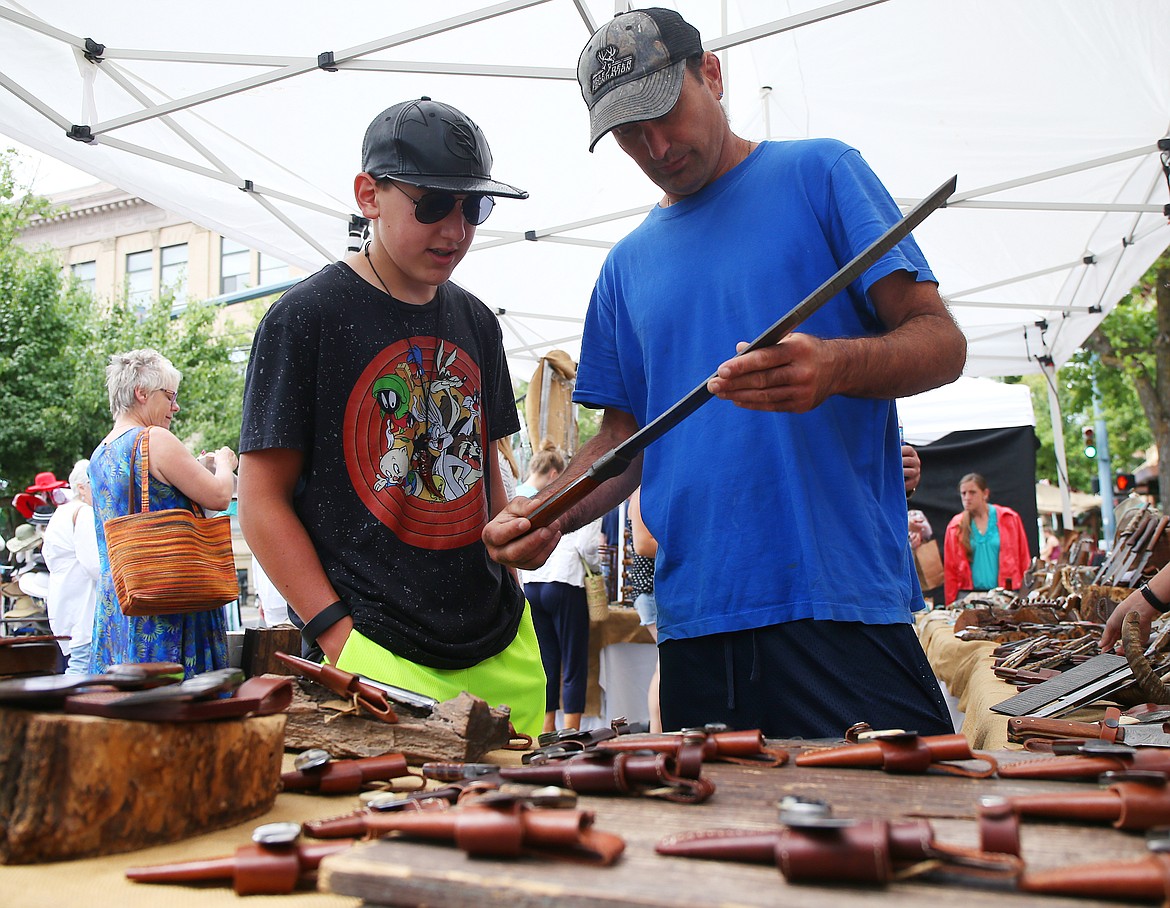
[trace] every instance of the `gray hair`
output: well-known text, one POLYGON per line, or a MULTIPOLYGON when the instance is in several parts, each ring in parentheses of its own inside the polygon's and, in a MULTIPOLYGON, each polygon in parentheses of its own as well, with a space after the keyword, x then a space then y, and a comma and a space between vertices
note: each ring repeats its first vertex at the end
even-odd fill
POLYGON ((81 485, 90 485, 90 481, 88 475, 88 469, 90 462, 88 459, 82 459, 77 461, 69 475, 68 480, 71 488, 75 490, 81 485))
POLYGON ((177 391, 182 375, 167 358, 150 347, 112 355, 106 370, 106 378, 111 414, 115 419, 129 411, 135 405, 135 389, 141 389, 148 393, 162 389, 177 391))

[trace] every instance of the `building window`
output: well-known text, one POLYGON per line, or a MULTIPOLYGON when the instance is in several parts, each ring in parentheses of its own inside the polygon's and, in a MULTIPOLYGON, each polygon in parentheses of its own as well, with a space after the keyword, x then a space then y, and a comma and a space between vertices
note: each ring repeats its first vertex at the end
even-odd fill
POLYGON ((154 292, 153 273, 153 250, 145 250, 139 252, 129 253, 126 257, 126 290, 128 303, 139 311, 144 313, 150 306, 154 292))
POLYGON ((264 287, 289 280, 290 276, 289 265, 272 256, 261 253, 259 257, 259 286, 264 287))
POLYGON ((71 267, 71 272, 82 289, 92 295, 95 291, 96 287, 96 261, 88 261, 84 262, 74 263, 71 267))
POLYGON ((226 238, 221 239, 221 267, 220 294, 226 294, 243 290, 251 286, 251 252, 247 247, 226 238))
POLYGON ((171 245, 160 249, 160 283, 162 290, 171 290, 174 304, 185 304, 187 300, 187 283, 188 249, 187 244, 171 245))

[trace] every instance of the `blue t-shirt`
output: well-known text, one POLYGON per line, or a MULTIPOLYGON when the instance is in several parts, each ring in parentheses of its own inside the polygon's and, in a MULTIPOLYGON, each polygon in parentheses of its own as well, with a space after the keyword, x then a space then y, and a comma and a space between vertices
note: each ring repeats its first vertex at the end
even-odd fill
MULTIPOLYGON (((808 414, 753 412, 713 399, 646 450, 642 478, 644 519, 659 543, 655 577, 660 641, 758 627, 807 618, 886 623, 906 622, 922 602, 906 534, 906 510, 895 402, 835 396, 808 414)), ((702 191, 667 208, 654 208, 641 225, 614 247, 601 270, 586 319, 575 400, 587 406, 621 409, 644 425, 686 395, 735 352, 735 342, 754 339, 900 218, 899 209, 856 150, 830 139, 761 144, 746 160, 702 191)), ((934 278, 914 241, 906 240, 798 328, 819 337, 871 336, 884 330, 865 294, 874 281, 900 269, 932 282, 934 278)))

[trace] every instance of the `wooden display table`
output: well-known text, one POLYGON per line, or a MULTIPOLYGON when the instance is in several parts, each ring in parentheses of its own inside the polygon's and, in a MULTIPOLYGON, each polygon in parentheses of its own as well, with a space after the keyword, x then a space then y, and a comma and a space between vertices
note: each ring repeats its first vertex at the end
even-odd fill
MULTIPOLYGON (((721 764, 705 764, 704 771, 718 786, 708 803, 690 806, 640 798, 582 796, 579 806, 596 812, 596 828, 624 836, 628 847, 614 867, 594 868, 556 861, 472 859, 452 847, 399 840, 370 841, 324 861, 322 885, 337 893, 361 897, 370 905, 459 905, 570 906, 825 906, 886 905, 907 908, 953 905, 968 908, 1008 908, 1027 905, 1044 908, 1125 903, 1090 901, 911 881, 895 883, 883 890, 817 885, 789 885, 776 867, 658 856, 653 846, 666 835, 706 829, 733 827, 769 828, 776 824, 776 800, 789 793, 830 801, 837 816, 862 818, 929 817, 939 842, 975 847, 979 841, 974 816, 979 796, 1045 791, 1090 791, 1093 785, 960 778, 946 775, 898 776, 875 770, 830 770, 789 765, 778 768, 754 768, 721 764)), ((1138 859, 1146 853, 1142 837, 1105 828, 1024 821, 1022 838, 1025 862, 1034 870, 1095 861, 1138 859)), ((1005 760, 1022 758, 1020 754, 1006 754, 1005 760)))
MULTIPOLYGON (((363 896, 368 904, 454 906, 501 904, 512 906, 674 906, 678 905, 819 906, 887 905, 891 908, 958 906, 965 908, 1071 908, 1075 906, 1124 904, 905 882, 880 890, 787 884, 775 867, 661 857, 652 851, 656 841, 669 834, 715 827, 772 827, 776 817, 775 801, 788 792, 831 801, 838 816, 883 817, 914 815, 931 817, 939 842, 974 846, 978 838, 973 817, 978 796, 1060 790, 1090 791, 1094 785, 965 779, 948 776, 891 776, 876 770, 827 770, 788 766, 774 769, 709 764, 703 769, 719 788, 705 805, 688 806, 644 799, 581 797, 581 806, 596 812, 598 828, 622 834, 627 850, 615 867, 597 868, 528 859, 512 862, 469 858, 449 846, 396 841, 366 843, 324 862, 325 882, 336 890, 248 900, 298 908, 359 908, 363 896)), ((224 856, 248 842, 252 828, 267 821, 298 821, 340 815, 358 806, 355 796, 322 797, 282 792, 267 815, 225 830, 127 854, 41 865, 0 867, 0 900, 6 908, 41 908, 46 905, 84 905, 88 908, 136 908, 164 904, 171 908, 225 908, 243 904, 230 888, 135 884, 123 878, 127 867, 224 856)), ((1057 867, 1076 862, 1137 859, 1145 852, 1141 837, 1107 828, 1025 822, 1022 839, 1025 858, 1033 869, 1057 867)), ((518 760, 516 753, 497 753, 501 762, 518 760)), ((175 798, 196 796, 192 791, 174 791, 175 798)))

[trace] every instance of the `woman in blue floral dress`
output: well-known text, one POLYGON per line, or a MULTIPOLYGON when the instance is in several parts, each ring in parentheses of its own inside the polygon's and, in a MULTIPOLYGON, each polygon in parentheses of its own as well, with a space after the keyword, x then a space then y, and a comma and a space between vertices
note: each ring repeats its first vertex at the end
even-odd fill
POLYGON ((192 500, 208 510, 225 510, 229 506, 234 486, 235 454, 227 446, 214 453, 214 472, 202 465, 170 431, 171 420, 180 409, 177 396, 181 375, 169 361, 157 351, 144 349, 113 355, 106 370, 113 429, 91 454, 89 470, 98 539, 101 574, 94 622, 92 671, 103 672, 115 664, 165 661, 183 664, 186 677, 229 665, 223 609, 162 616, 123 616, 111 576, 104 526, 106 520, 130 513, 131 494, 138 495, 138 461, 131 462, 138 435, 149 432, 149 509, 190 508, 192 500))

